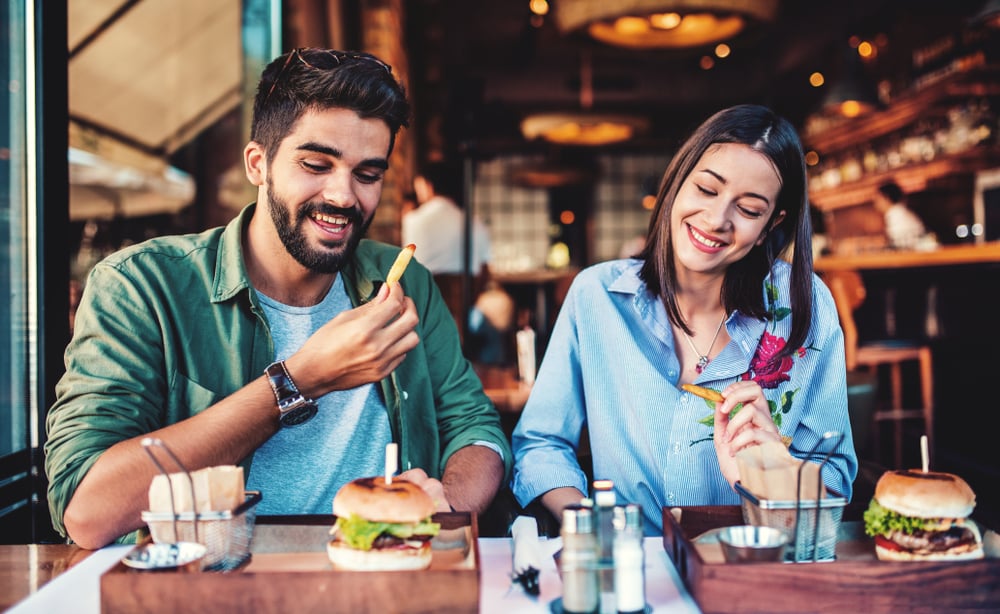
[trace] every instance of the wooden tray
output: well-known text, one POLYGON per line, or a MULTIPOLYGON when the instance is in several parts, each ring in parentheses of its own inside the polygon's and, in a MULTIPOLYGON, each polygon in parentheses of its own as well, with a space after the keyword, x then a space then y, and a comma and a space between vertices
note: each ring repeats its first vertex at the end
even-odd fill
MULTIPOLYGON (((947 562, 887 562, 876 559, 873 540, 865 536, 861 522, 841 522, 835 562, 734 564, 726 563, 714 533, 721 527, 744 524, 739 506, 693 506, 680 508, 680 521, 664 507, 664 547, 689 591, 705 613, 734 612, 798 613, 805 612, 908 612, 1000 611, 1000 558, 991 558, 975 561, 947 562)), ((989 532, 984 538, 988 557, 995 557, 996 533, 989 532)))
POLYGON ((103 614, 122 612, 143 612, 147 613, 197 611, 273 613, 311 612, 476 612, 479 608, 479 572, 478 529, 475 514, 457 512, 436 514, 433 519, 441 524, 442 530, 432 543, 433 559, 429 569, 417 571, 379 572, 358 572, 335 570, 327 558, 326 545, 335 518, 331 515, 257 517, 249 562, 231 572, 147 571, 132 569, 119 562, 101 576, 101 610, 103 614))

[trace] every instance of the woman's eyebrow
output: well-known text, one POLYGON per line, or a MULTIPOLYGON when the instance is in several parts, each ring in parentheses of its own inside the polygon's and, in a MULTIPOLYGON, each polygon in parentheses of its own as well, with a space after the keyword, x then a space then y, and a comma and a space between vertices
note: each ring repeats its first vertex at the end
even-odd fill
MULTIPOLYGON (((700 169, 700 172, 706 173, 714 177, 723 184, 727 184, 728 182, 722 175, 710 169, 706 168, 704 169, 700 169)), ((769 205, 772 203, 766 196, 753 192, 746 192, 741 195, 744 196, 759 199, 769 205)))

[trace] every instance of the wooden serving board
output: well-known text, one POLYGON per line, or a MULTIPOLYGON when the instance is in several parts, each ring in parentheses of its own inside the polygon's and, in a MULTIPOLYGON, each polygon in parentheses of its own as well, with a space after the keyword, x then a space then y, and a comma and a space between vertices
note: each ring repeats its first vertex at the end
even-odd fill
POLYGON ((429 569, 417 571, 379 572, 359 572, 334 569, 325 552, 329 529, 335 520, 333 516, 258 517, 255 524, 250 560, 238 569, 228 572, 183 571, 178 570, 148 571, 132 569, 119 562, 101 577, 101 611, 105 614, 124 612, 186 612, 191 611, 272 613, 305 612, 406 612, 477 612, 479 608, 479 572, 478 531, 475 514, 456 512, 434 515, 434 521, 441 523, 442 530, 432 543, 433 559, 429 569))
MULTIPOLYGON (((713 531, 722 527, 744 524, 740 506, 693 506, 680 508, 680 521, 668 508, 664 508, 664 547, 689 591, 705 613, 740 612, 782 613, 885 612, 930 613, 976 611, 1000 611, 1000 562, 992 548, 987 548, 987 558, 982 560, 953 562, 887 562, 876 559, 873 540, 865 536, 860 522, 843 522, 838 535, 836 560, 830 562, 733 564, 724 562, 720 546, 712 538, 713 531)), ((997 534, 990 532, 989 541, 995 539, 997 534)))

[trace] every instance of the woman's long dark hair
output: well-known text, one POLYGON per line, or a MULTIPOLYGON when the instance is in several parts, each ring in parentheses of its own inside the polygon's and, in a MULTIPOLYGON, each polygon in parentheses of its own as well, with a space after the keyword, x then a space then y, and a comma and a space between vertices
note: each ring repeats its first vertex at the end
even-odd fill
POLYGON ((668 166, 661 181, 644 248, 639 257, 645 261, 640 274, 649 289, 663 301, 670 320, 689 334, 693 334, 679 310, 675 297, 676 275, 670 220, 674 202, 681 185, 707 150, 713 145, 725 143, 744 144, 767 157, 773 164, 782 182, 772 217, 785 210, 785 217, 772 228, 770 220, 764 243, 754 246, 745 257, 728 268, 724 278, 721 300, 727 313, 737 310, 746 315, 762 319, 769 318, 769 313, 762 287, 777 257, 793 244, 790 296, 792 329, 781 355, 789 355, 804 345, 809 331, 812 307, 812 275, 811 228, 803 151, 798 135, 791 124, 766 107, 755 105, 738 105, 718 112, 705 121, 681 147, 668 166))

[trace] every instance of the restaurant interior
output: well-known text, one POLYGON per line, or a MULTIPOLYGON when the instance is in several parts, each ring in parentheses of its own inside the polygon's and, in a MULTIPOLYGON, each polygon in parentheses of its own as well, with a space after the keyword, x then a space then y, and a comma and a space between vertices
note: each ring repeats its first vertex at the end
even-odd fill
POLYGON ((42 460, 45 410, 53 398, 78 296, 92 265, 117 249, 160 234, 197 231, 226 223, 253 197, 241 167, 253 89, 263 65, 282 51, 302 45, 364 50, 385 59, 404 82, 414 106, 413 120, 395 148, 371 238, 399 245, 402 212, 418 166, 428 160, 446 160, 462 171, 464 207, 487 226, 493 243, 488 279, 468 272, 439 282, 466 342, 467 313, 487 285, 506 301, 499 352, 485 359, 466 348, 510 432, 531 390, 529 370, 538 365, 567 288, 580 268, 618 257, 646 231, 651 211, 643 205, 644 184, 657 181, 681 140, 703 119, 727 105, 746 102, 769 105, 797 126, 807 154, 816 271, 835 295, 847 346, 849 408, 862 469, 854 503, 865 507, 880 470, 921 466, 920 435, 928 435, 931 467, 963 476, 977 493, 976 519, 1000 528, 1000 471, 987 384, 1000 366, 994 299, 1000 276, 1000 5, 994 0, 664 0, 660 2, 579 0, 220 0, 64 0, 41 3, 20 0, 0 10, 31 35, 6 39, 8 93, 3 100, 11 124, 0 132, 4 233, 0 294, 12 298, 0 317, 3 409, 0 426, 0 543, 58 542, 49 523, 42 460), (926 241, 900 249, 887 242, 885 221, 874 205, 877 186, 894 178, 927 228, 926 241), (645 19, 696 12, 711 20, 707 32, 645 19), (530 328, 536 336, 531 358, 518 357, 517 331, 530 328))

